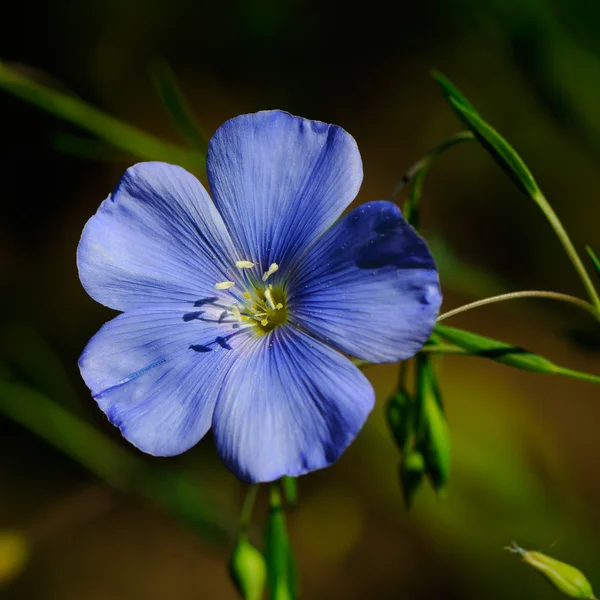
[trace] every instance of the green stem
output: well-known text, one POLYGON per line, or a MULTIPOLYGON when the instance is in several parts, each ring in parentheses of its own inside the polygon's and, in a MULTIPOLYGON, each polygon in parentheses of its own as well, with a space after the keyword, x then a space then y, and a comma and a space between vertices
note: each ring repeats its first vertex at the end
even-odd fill
POLYGON ((239 523, 239 531, 238 536, 241 538, 246 538, 251 521, 252 514, 257 495, 259 484, 251 484, 248 488, 241 511, 239 523))
POLYGON ((443 141, 425 156, 410 167, 396 184, 392 193, 388 199, 393 202, 406 185, 410 183, 421 169, 426 168, 433 159, 454 145, 467 141, 475 141, 475 136, 469 131, 464 131, 453 135, 443 141))
POLYGON ((560 293, 549 291, 541 291, 535 290, 533 291, 526 291, 512 292, 479 300, 449 311, 439 316, 436 322, 440 322, 446 319, 468 311, 472 309, 508 300, 527 298, 542 298, 551 299, 572 304, 592 314, 596 319, 600 319, 600 313, 588 302, 572 296, 560 293))
POLYGON ((595 308, 597 313, 600 313, 600 298, 570 238, 550 204, 542 193, 539 191, 534 199, 547 218, 564 248, 580 278, 592 303, 595 308))

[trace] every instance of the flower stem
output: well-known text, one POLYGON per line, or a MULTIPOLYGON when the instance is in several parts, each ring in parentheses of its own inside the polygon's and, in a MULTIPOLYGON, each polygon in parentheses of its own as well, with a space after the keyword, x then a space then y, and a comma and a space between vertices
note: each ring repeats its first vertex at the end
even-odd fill
POLYGON ((600 319, 600 312, 591 304, 581 299, 565 294, 549 291, 541 291, 536 290, 532 291, 526 291, 512 292, 479 300, 449 311, 438 316, 437 323, 446 319, 468 311, 475 308, 508 300, 527 298, 547 298, 572 304, 592 314, 596 319, 600 319))
POLYGON ((259 484, 250 484, 248 487, 240 515, 239 526, 239 537, 247 537, 247 533, 250 525, 253 510, 259 487, 259 484))
POLYGON ((419 171, 428 167, 432 159, 436 157, 451 147, 465 141, 474 141, 475 137, 471 131, 464 131, 453 135, 443 141, 424 157, 412 165, 397 182, 392 193, 389 198, 390 202, 394 200, 404 188, 407 185, 413 180, 419 171))
POLYGON ((571 261, 581 280, 590 300, 595 309, 597 315, 600 313, 600 298, 570 238, 550 204, 542 193, 539 191, 534 199, 550 223, 571 261))

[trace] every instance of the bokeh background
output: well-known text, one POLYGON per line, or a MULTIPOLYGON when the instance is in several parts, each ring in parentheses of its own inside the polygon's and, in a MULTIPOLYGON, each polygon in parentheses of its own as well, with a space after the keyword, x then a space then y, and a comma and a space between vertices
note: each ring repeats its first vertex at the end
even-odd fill
MULTIPOLYGON (((357 139, 366 169, 359 202, 387 197, 402 173, 428 150, 461 127, 428 73, 434 66, 451 78, 481 112, 521 153, 578 246, 600 247, 600 4, 591 0, 432 0, 397 3, 253 0, 214 2, 187 0, 49 0, 3 6, 0 58, 53 87, 68 90, 109 113, 174 142, 181 143, 147 75, 148 62, 160 56, 169 62, 201 123, 209 134, 231 116, 267 108, 282 108, 296 114, 342 125, 357 139)), ((225 565, 245 488, 219 462, 209 437, 182 457, 159 461, 136 455, 104 419, 80 379, 75 361, 88 339, 112 314, 86 296, 77 279, 74 253, 82 227, 134 158, 97 143, 72 146, 72 135, 88 138, 78 130, 0 91, 0 536, 0 562, 17 554, 5 538, 10 530, 26 536, 30 550, 20 572, 0 573, 0 595, 10 600, 235 599, 225 565), (184 510, 200 513, 195 532, 160 507, 161 498, 174 495, 184 510), (29 428, 5 416, 15 409, 29 428), (67 448, 80 448, 71 457, 55 446, 67 448), (72 424, 60 409, 79 419, 72 424), (35 432, 50 435, 53 445, 35 432)), ((513 540, 578 565, 600 590, 600 486, 599 391, 593 384, 519 371, 481 359, 450 357, 442 361, 441 381, 453 442, 452 476, 446 500, 439 502, 428 488, 420 492, 410 513, 404 508, 396 477, 399 456, 386 429, 382 407, 396 380, 396 367, 371 367, 367 372, 378 393, 378 405, 360 437, 334 467, 299 479, 300 505, 287 515, 300 573, 301 595, 305 599, 552 598, 558 593, 502 548, 513 540)), ((422 228, 440 264, 446 310, 489 294, 520 289, 548 289, 584 295, 566 257, 539 210, 517 191, 480 147, 465 143, 438 160, 425 181, 422 228)), ((452 324, 520 344, 563 365, 599 373, 600 331, 583 313, 542 301, 524 301, 482 309, 456 318, 452 324)), ((266 498, 260 496, 253 539, 260 546, 266 498)))

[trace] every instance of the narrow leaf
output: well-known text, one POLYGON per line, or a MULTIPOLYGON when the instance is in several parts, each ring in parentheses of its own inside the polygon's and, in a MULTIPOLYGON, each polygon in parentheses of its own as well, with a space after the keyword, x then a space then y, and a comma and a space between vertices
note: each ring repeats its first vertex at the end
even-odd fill
POLYGON ((477 113, 454 98, 449 98, 450 103, 460 118, 473 132, 482 145, 490 154, 521 191, 531 198, 536 199, 540 196, 541 192, 531 173, 521 158, 511 145, 494 129, 483 120, 477 113))
POLYGON ((432 76, 440 86, 441 90, 448 100, 453 99, 459 102, 464 106, 473 110, 475 110, 471 103, 468 100, 452 82, 436 69, 430 72, 432 76))
POLYGON ((586 249, 593 263, 597 273, 600 278, 600 261, 590 246, 586 246, 586 249))
POLYGON ((24 100, 66 121, 76 125, 118 148, 144 160, 161 160, 177 164, 191 170, 203 172, 205 156, 199 152, 187 150, 162 140, 106 114, 75 97, 43 86, 12 70, 0 61, 0 89, 24 100))
POLYGON ((205 157, 208 147, 208 139, 192 112, 186 99, 180 89, 173 73, 168 64, 161 60, 153 63, 150 67, 150 75, 165 107, 176 125, 185 139, 205 157))
POLYGON ((486 358, 522 369, 544 374, 558 374, 593 383, 600 384, 600 376, 574 370, 557 365, 545 358, 519 347, 463 330, 438 324, 435 328, 435 332, 444 338, 473 355, 486 358))

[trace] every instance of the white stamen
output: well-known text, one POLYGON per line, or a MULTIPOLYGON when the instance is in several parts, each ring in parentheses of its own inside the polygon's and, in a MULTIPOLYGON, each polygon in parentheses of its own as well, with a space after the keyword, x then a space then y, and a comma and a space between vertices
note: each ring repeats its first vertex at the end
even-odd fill
POLYGON ((266 299, 269 306, 269 307, 273 310, 277 309, 272 296, 272 290, 269 288, 267 288, 264 293, 265 299, 266 299))
POLYGON ((242 318, 238 307, 236 304, 232 305, 230 310, 235 319, 239 322, 242 322, 242 318))
POLYGON ((262 279, 263 281, 267 281, 268 278, 277 271, 279 267, 276 263, 272 263, 267 271, 263 274, 262 279))
POLYGON ((229 289, 235 285, 235 283, 231 281, 224 281, 216 284, 215 287, 216 290, 225 290, 229 289))
POLYGON ((247 269, 252 268, 256 265, 255 264, 249 261, 245 260, 241 260, 235 262, 236 267, 240 269, 247 269))

